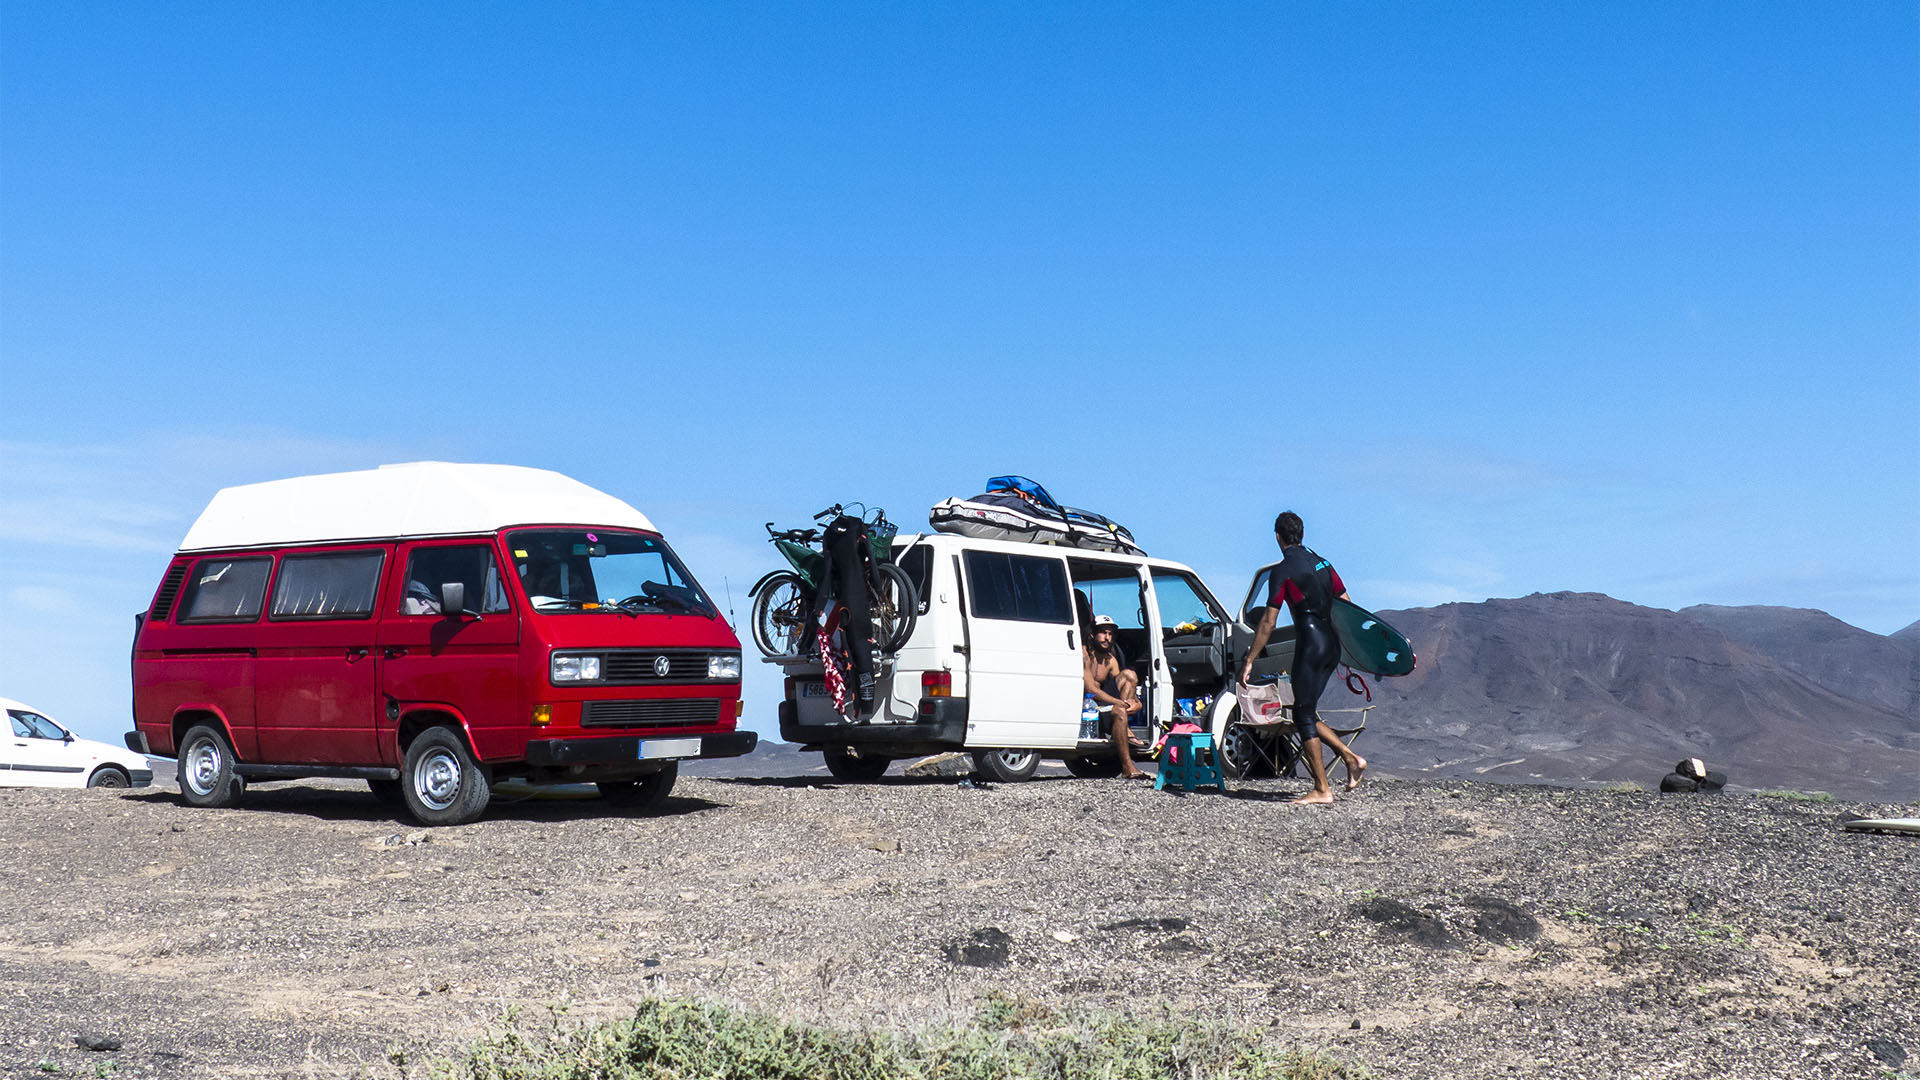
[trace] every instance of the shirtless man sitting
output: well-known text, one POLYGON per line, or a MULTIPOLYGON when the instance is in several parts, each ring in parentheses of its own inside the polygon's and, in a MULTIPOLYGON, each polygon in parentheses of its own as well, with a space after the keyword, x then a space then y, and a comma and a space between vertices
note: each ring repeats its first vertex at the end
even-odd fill
POLYGON ((1112 735, 1123 778, 1143 778, 1151 775, 1135 767, 1132 752, 1137 747, 1130 734, 1131 717, 1143 707, 1137 695, 1138 675, 1132 670, 1121 666, 1114 647, 1116 624, 1110 616, 1096 615, 1093 619, 1091 638, 1084 652, 1083 677, 1085 689, 1110 717, 1112 735))

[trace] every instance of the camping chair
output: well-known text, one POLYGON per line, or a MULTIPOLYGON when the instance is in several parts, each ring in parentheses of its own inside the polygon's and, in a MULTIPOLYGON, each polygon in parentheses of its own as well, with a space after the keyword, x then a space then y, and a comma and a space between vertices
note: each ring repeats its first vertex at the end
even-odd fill
MULTIPOLYGON (((1233 723, 1249 736, 1242 744, 1250 751, 1256 765, 1264 769, 1270 769, 1275 776, 1297 777, 1301 747, 1294 734, 1291 705, 1283 705, 1262 717, 1236 716, 1233 723)), ((1376 705, 1369 704, 1357 709, 1320 709, 1320 718, 1350 749, 1365 729, 1368 714, 1376 705)), ((1334 766, 1342 763, 1340 757, 1322 741, 1323 765, 1331 782, 1334 775, 1334 766)))

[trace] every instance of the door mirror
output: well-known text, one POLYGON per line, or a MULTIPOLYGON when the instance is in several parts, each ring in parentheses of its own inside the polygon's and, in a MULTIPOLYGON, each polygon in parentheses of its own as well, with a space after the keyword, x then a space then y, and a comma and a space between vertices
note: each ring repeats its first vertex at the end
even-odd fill
POLYGON ((463 582, 445 582, 440 586, 441 614, 446 617, 457 617, 467 614, 465 588, 463 582))

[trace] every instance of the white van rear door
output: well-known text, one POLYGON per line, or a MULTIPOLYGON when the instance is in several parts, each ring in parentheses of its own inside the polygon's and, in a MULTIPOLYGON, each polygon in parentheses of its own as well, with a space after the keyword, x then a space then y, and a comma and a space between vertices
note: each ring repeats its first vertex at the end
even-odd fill
POLYGON ((968 626, 968 746, 973 747, 1073 748, 1077 743, 1080 709, 1084 689, 1082 652, 1065 560, 1058 556, 969 549, 962 552, 968 626))

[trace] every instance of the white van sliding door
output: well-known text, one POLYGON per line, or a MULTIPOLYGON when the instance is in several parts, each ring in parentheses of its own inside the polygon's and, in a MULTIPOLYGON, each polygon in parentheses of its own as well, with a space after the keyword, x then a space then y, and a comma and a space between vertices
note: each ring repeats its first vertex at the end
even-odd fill
POLYGON ((1065 561, 1060 557, 968 550, 963 552, 969 636, 968 706, 969 747, 1070 748, 1076 745, 1083 688, 1081 646, 1065 561))

